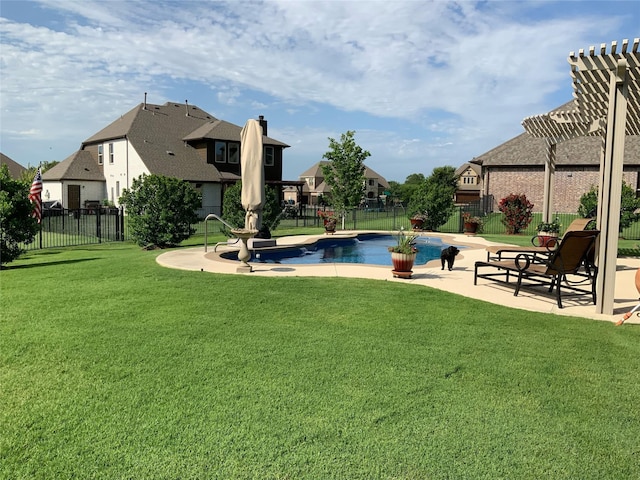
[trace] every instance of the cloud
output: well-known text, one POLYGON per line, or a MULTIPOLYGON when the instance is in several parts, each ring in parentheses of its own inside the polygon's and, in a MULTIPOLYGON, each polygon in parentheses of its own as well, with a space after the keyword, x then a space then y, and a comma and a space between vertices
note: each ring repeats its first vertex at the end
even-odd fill
MULTIPOLYGON (((290 118, 297 152, 313 151, 316 158, 325 151, 327 136, 339 136, 340 132, 327 133, 328 127, 307 131, 297 115, 325 114, 326 109, 406 122, 415 128, 413 132, 385 134, 385 128, 371 129, 371 148, 387 158, 442 158, 441 150, 450 147, 457 163, 500 138, 505 140, 518 131, 520 119, 558 106, 550 99, 561 89, 569 101, 570 84, 566 59, 569 50, 582 47, 593 31, 612 32, 622 20, 615 16, 555 15, 543 12, 544 7, 561 5, 553 2, 421 2, 405 1, 329 2, 323 1, 215 2, 169 2, 44 1, 39 5, 56 20, 25 23, 0 18, 2 78, 0 111, 12 124, 11 131, 39 131, 47 142, 61 137, 72 139, 75 146, 142 100, 142 92, 153 91, 156 98, 182 102, 185 96, 175 97, 176 86, 199 85, 216 92, 214 110, 251 109, 282 111, 282 118, 290 118)), ((204 108, 209 101, 188 99, 204 108)))

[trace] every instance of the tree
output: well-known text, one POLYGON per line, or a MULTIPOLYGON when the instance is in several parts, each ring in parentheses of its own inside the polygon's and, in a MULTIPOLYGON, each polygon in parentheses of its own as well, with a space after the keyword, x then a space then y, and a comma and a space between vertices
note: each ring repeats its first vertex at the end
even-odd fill
POLYGON ((499 209, 505 216, 500 220, 506 227, 508 234, 517 234, 526 229, 533 218, 533 209, 534 205, 528 200, 524 194, 511 194, 499 201, 499 209))
MULTIPOLYGON (((23 171, 20 176, 20 180, 31 183, 36 174, 38 167, 36 166, 30 166, 23 171)), ((61 162, 58 161, 45 161, 40 164, 41 173, 44 173, 55 166, 61 162)))
MULTIPOLYGON (((632 187, 623 181, 622 185, 620 217, 619 232, 628 227, 640 217, 635 212, 640 206, 640 199, 636 198, 635 192, 632 187)), ((578 209, 578 213, 581 217, 586 218, 594 217, 597 215, 598 203, 598 186, 592 186, 591 190, 580 197, 580 205, 578 209)))
POLYGON ((125 189, 120 199, 120 203, 124 205, 128 216, 131 235, 138 245, 149 247, 163 247, 173 246, 190 237, 196 230, 191 226, 198 221, 196 210, 201 206, 201 196, 188 182, 176 178, 157 175, 144 175, 134 180, 130 189, 125 189))
POLYGON ((415 190, 409 201, 408 210, 409 217, 419 214, 426 214, 427 217, 422 227, 429 230, 436 230, 446 223, 452 214, 455 207, 453 199, 457 183, 455 175, 455 170, 452 166, 435 167, 431 175, 422 182, 415 190))
POLYGON ((24 251, 19 244, 32 242, 38 230, 37 220, 31 216, 33 208, 28 198, 31 180, 25 181, 12 179, 9 173, 7 165, 3 164, 0 168, 0 263, 5 264, 15 260, 24 251))
MULTIPOLYGON (((223 207, 223 217, 226 222, 236 228, 244 228, 245 224, 245 211, 241 203, 242 183, 239 181, 227 189, 224 194, 223 207)), ((280 215, 283 210, 280 205, 279 195, 276 189, 266 184, 265 189, 265 203, 263 207, 262 218, 262 223, 263 229, 267 229, 265 233, 276 229, 280 221, 280 215)))
POLYGON ((321 166, 324 176, 324 180, 331 189, 331 204, 336 211, 344 212, 349 207, 353 207, 359 204, 365 193, 365 171, 364 160, 370 156, 370 152, 364 150, 354 142, 354 131, 348 131, 342 135, 339 142, 329 137, 329 150, 322 157, 330 162, 321 166))

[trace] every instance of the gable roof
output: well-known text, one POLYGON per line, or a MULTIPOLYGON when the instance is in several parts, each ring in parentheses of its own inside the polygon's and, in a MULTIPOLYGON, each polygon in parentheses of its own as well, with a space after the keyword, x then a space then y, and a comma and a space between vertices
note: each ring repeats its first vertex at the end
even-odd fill
MULTIPOLYGON (((241 127, 216 118, 194 105, 167 102, 163 105, 141 103, 112 123, 83 142, 82 147, 118 139, 126 138, 136 151, 150 173, 180 178, 188 181, 209 182, 216 182, 226 179, 238 179, 237 175, 221 172, 213 165, 208 163, 198 150, 189 144, 188 141, 205 140, 213 140, 240 141, 241 127)), ((268 137, 263 137, 264 144, 288 147, 288 145, 268 137)))
POLYGON ((106 180, 100 167, 89 152, 85 150, 79 150, 42 174, 43 181, 75 180, 86 181, 99 181, 103 182, 106 180))
MULTIPOLYGON (((481 163, 483 167, 510 166, 544 166, 548 154, 549 148, 546 143, 545 139, 534 137, 525 132, 475 158, 473 163, 481 163)), ((556 165, 575 166, 598 166, 600 161, 602 141, 601 137, 579 137, 556 144, 556 165)), ((627 136, 625 142, 624 165, 640 165, 640 136, 627 136)))
POLYGON ((464 173, 469 167, 476 175, 481 176, 481 167, 479 164, 467 162, 458 168, 455 172, 456 177, 458 177, 464 173))
MULTIPOLYGON (((321 160, 305 171, 299 175, 299 178, 305 177, 324 178, 324 174, 321 167, 323 165, 328 165, 330 162, 326 160, 321 160)), ((364 175, 366 179, 373 178, 379 179, 378 180, 379 185, 387 189, 389 185, 385 178, 370 168, 365 165, 365 170, 364 175)))
POLYGON ((0 165, 6 164, 8 168, 9 174, 13 179, 19 179, 22 173, 27 170, 26 168, 16 162, 12 159, 6 155, 0 152, 0 165))

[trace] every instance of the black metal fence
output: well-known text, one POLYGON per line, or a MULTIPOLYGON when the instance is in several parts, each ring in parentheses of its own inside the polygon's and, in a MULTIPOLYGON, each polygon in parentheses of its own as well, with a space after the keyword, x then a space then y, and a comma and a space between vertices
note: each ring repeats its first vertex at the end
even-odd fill
POLYGON ((23 247, 28 250, 57 247, 73 246, 125 240, 125 228, 123 210, 116 208, 98 208, 94 209, 80 209, 76 210, 60 209, 44 210, 39 232, 31 243, 24 244, 23 247))
MULTIPOLYGON (((28 250, 122 241, 129 238, 126 219, 121 209, 109 208, 46 211, 41 223, 41 229, 32 243, 22 245, 28 250)), ((352 209, 338 224, 338 229, 394 231, 402 229, 411 231, 411 224, 406 209, 402 205, 394 206, 352 209)), ((468 212, 483 219, 483 234, 506 234, 506 228, 502 222, 503 215, 498 212, 484 213, 480 205, 465 205, 457 207, 447 222, 437 230, 443 233, 463 233, 462 212, 468 212)), ((274 230, 273 225, 267 225, 276 236, 279 229, 314 228, 323 228, 323 222, 320 212, 331 209, 314 206, 299 206, 286 205, 278 217, 278 225, 274 230)), ((635 222, 620 233, 622 238, 640 240, 640 222, 635 222)), ((206 227, 209 234, 228 233, 222 222, 210 220, 206 227)), ((522 234, 533 236, 537 231, 536 227, 542 220, 541 213, 534 213, 534 218, 522 234)), ((561 235, 577 214, 559 213, 553 216, 559 218, 562 226, 561 235)), ((197 235, 205 235, 205 223, 204 219, 194 226, 197 235)))

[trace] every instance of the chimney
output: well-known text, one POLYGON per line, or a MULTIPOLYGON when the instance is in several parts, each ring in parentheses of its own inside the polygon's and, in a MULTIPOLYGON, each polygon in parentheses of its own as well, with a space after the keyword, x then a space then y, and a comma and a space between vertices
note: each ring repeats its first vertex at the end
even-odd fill
POLYGON ((263 115, 260 115, 258 120, 260 125, 261 126, 263 135, 265 136, 269 135, 267 133, 267 121, 265 120, 263 115))
POLYGON ((186 111, 186 115, 188 118, 189 114, 188 105, 188 100, 185 100, 186 111))
POLYGON ((147 92, 145 92, 144 95, 144 103, 143 110, 147 110, 147 92))

